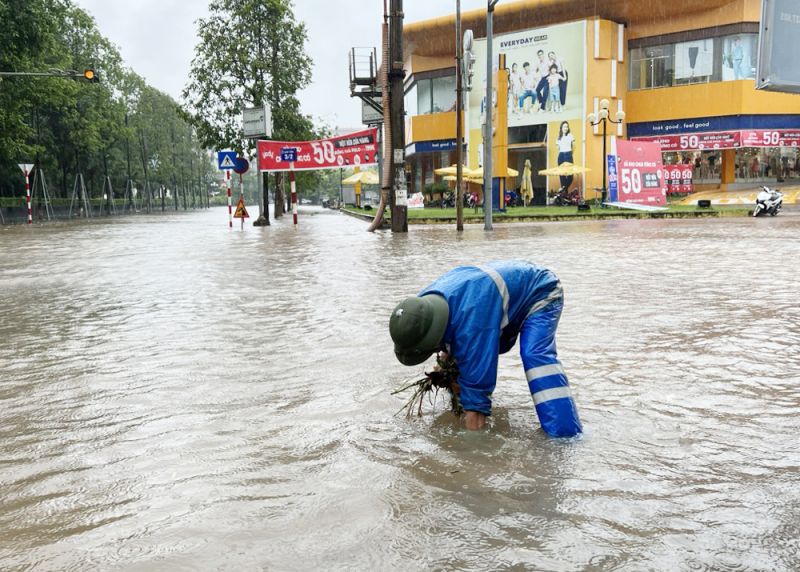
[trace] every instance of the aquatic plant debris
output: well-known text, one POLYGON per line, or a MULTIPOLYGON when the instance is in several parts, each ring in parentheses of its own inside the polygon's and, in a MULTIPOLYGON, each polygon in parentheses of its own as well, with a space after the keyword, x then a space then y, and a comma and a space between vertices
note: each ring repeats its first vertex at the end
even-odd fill
POLYGON ((431 396, 431 392, 434 392, 431 401, 435 401, 440 389, 445 389, 450 393, 451 412, 460 416, 463 412, 459 396, 460 391, 458 382, 459 372, 457 364, 453 358, 442 352, 437 355, 437 363, 432 372, 426 372, 424 377, 406 384, 391 393, 395 395, 409 390, 413 392, 411 397, 399 411, 395 412, 395 416, 405 411, 406 418, 410 418, 416 409, 418 416, 422 416, 422 407, 425 396, 431 396))

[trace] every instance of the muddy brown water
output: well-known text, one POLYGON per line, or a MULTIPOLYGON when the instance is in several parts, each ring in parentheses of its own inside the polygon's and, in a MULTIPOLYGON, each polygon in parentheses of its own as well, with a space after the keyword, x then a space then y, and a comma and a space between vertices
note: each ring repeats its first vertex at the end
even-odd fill
POLYGON ((12 570, 800 570, 800 297, 800 218, 640 221, 498 225, 492 234, 470 224, 461 236, 451 227, 413 228, 407 236, 365 232, 365 223, 328 211, 306 209, 296 230, 287 219, 263 229, 228 230, 225 210, 43 226, 0 227, 0 569, 12 570), (403 403, 389 392, 423 368, 405 368, 395 361, 386 327, 392 305, 453 265, 522 257, 551 267, 561 278, 567 298, 557 341, 586 431, 578 440, 550 440, 539 430, 516 349, 501 358, 493 418, 487 432, 465 433, 440 401, 413 421, 393 416, 403 403))

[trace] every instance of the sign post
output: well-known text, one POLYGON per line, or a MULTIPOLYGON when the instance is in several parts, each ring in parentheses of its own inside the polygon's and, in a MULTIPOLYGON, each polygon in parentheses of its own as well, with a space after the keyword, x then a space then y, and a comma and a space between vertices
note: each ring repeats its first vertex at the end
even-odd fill
POLYGON ((31 194, 30 191, 30 175, 33 165, 31 164, 19 164, 20 169, 23 171, 25 179, 26 200, 27 210, 27 224, 32 224, 31 194))
POLYGON ((293 147, 283 147, 280 154, 281 158, 281 162, 289 162, 290 166, 290 180, 291 198, 293 218, 293 223, 296 227, 298 223, 297 196, 296 190, 295 171, 295 166, 294 164, 297 160, 297 149, 293 147))
POLYGON ((232 213, 230 171, 235 169, 237 159, 235 151, 221 151, 217 153, 218 169, 226 171, 227 194, 229 221, 229 228, 232 228, 232 213))
POLYGON ((234 214, 234 218, 241 218, 242 231, 244 228, 244 218, 250 217, 244 207, 243 182, 243 174, 247 172, 249 168, 249 163, 244 157, 237 157, 234 169, 234 172, 239 175, 239 182, 240 196, 237 205, 236 213, 234 214))

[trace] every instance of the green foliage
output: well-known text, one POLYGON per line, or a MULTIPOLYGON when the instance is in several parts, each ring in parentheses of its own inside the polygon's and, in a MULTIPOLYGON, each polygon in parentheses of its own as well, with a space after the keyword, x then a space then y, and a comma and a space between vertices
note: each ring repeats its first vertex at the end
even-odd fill
MULTIPOLYGON (((295 20, 291 0, 216 0, 208 7, 212 15, 198 21, 198 42, 190 73, 190 81, 183 94, 189 105, 191 118, 201 141, 207 148, 232 149, 252 155, 254 148, 251 141, 244 139, 240 118, 243 108, 268 102, 272 108, 273 124, 273 138, 277 140, 306 140, 325 135, 315 130, 310 117, 302 114, 296 93, 310 83, 312 62, 305 49, 307 32, 304 24, 295 20)), ((313 174, 302 178, 314 180, 313 174)))
POLYGON ((24 194, 22 174, 15 164, 20 162, 39 163, 46 173, 51 195, 65 197, 71 193, 76 171, 83 172, 90 196, 101 196, 105 175, 110 176, 116 196, 123 194, 128 173, 128 150, 130 154, 131 176, 139 189, 144 187, 142 162, 149 163, 157 158, 158 168, 149 173, 154 183, 164 183, 170 187, 188 180, 199 186, 201 179, 211 177, 211 165, 177 103, 168 96, 148 86, 140 76, 124 67, 120 53, 99 31, 93 18, 70 0, 0 0, 0 71, 33 72, 94 69, 101 80, 96 83, 61 77, 0 77, 0 195, 10 196, 24 194))

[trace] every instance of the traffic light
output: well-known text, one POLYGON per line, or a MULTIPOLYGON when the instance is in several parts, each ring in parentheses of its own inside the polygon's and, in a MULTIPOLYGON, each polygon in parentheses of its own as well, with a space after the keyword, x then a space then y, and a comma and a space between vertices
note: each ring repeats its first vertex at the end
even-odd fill
POLYGON ((90 68, 91 69, 85 69, 82 75, 87 81, 92 82, 99 82, 99 78, 94 70, 90 68))

